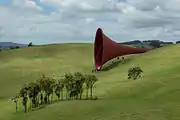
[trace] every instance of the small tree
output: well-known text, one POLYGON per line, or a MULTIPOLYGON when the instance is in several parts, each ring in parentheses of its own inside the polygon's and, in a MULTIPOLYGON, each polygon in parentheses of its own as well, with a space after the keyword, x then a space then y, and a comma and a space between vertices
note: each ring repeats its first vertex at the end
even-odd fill
POLYGON ((44 102, 47 103, 45 104, 50 103, 50 99, 49 98, 51 94, 53 97, 54 88, 55 84, 55 80, 51 78, 44 75, 37 81, 40 86, 40 87, 45 93, 44 102))
POLYGON ((75 72, 74 74, 75 86, 75 88, 78 95, 79 93, 79 99, 82 99, 83 87, 83 85, 85 81, 85 76, 79 72, 75 72))
POLYGON ((33 45, 31 41, 28 45, 28 47, 33 46, 33 45))
POLYGON ((30 103, 31 103, 32 103, 33 106, 31 106, 31 104, 30 105, 30 109, 32 107, 34 108, 35 107, 37 107, 37 103, 39 102, 37 98, 38 95, 40 91, 40 87, 37 83, 33 82, 32 82, 28 84, 28 95, 30 99, 30 103))
POLYGON ((9 101, 13 101, 15 103, 16 107, 16 113, 18 108, 17 102, 18 103, 19 96, 18 95, 9 99, 11 100, 9 101))
POLYGON ((143 73, 143 71, 140 67, 136 66, 137 67, 130 68, 128 71, 128 79, 132 79, 135 80, 140 77, 141 77, 141 73, 143 73))
POLYGON ((61 100, 63 100, 63 91, 64 85, 62 80, 58 80, 56 84, 55 83, 55 87, 54 90, 55 88, 55 93, 58 98, 59 101, 60 99, 60 94, 61 96, 61 100))
POLYGON ((99 81, 98 80, 95 75, 86 75, 85 83, 86 85, 86 99, 88 99, 88 92, 90 88, 90 97, 92 100, 93 93, 93 89, 95 82, 99 81))
POLYGON ((87 75, 87 80, 89 85, 88 85, 90 89, 90 96, 92 100, 93 93, 93 89, 95 82, 99 81, 98 80, 95 75, 87 75))
POLYGON ((16 47, 10 46, 9 49, 14 49, 16 47))
POLYGON ((17 49, 21 47, 19 46, 14 47, 17 49))
POLYGON ((60 81, 58 81, 58 82, 55 86, 55 93, 58 98, 58 100, 60 100, 60 96, 61 88, 60 84, 61 86, 60 81))
POLYGON ((24 107, 24 112, 27 112, 27 107, 28 93, 28 87, 26 83, 21 89, 19 93, 20 97, 24 98, 21 100, 23 100, 22 103, 24 107))
POLYGON ((90 83, 88 75, 87 74, 85 79, 86 91, 86 99, 88 99, 88 98, 89 94, 88 96, 90 85, 90 83))
POLYGON ((65 74, 63 84, 64 82, 64 85, 66 89, 66 98, 68 101, 71 97, 70 96, 70 94, 73 88, 73 75, 71 73, 67 74, 69 73, 65 74))
POLYGON ((161 47, 160 41, 158 40, 154 40, 150 42, 152 43, 148 44, 154 47, 154 48, 158 48, 161 47))

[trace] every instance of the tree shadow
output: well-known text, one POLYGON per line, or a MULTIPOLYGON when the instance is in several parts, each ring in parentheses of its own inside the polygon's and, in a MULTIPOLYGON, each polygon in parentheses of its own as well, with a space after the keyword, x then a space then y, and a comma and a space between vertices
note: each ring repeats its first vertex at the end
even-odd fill
POLYGON ((81 99, 81 101, 85 101, 83 100, 88 101, 93 101, 102 100, 102 98, 96 97, 91 98, 93 99, 89 98, 88 99, 86 98, 81 99))
POLYGON ((45 105, 41 105, 41 106, 35 108, 31 108, 29 111, 37 111, 42 109, 46 107, 45 105))
MULTIPOLYGON (((103 99, 96 96, 93 96, 91 100, 91 98, 86 99, 88 98, 76 99, 68 99, 58 100, 54 100, 53 103, 45 104, 43 104, 35 108, 33 108, 29 109, 27 113, 31 111, 32 112, 34 112, 42 109, 45 108, 50 105, 58 103, 65 102, 78 101, 94 101, 101 100, 103 99)), ((16 111, 16 113, 17 113, 17 112, 16 111)))

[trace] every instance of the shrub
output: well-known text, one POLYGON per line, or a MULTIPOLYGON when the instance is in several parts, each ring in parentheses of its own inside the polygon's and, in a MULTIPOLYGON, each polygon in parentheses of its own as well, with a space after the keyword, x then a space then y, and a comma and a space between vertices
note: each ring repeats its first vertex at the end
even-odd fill
POLYGON ((10 46, 9 49, 17 49, 21 47, 18 46, 10 46))
POLYGON ((33 45, 31 41, 28 45, 28 47, 33 46, 33 45))
POLYGON ((143 71, 140 67, 136 66, 137 67, 130 68, 128 71, 128 79, 131 79, 136 80, 136 79, 141 77, 141 73, 143 73, 143 71))
POLYGON ((14 49, 14 47, 12 46, 9 47, 10 49, 14 49))
POLYGON ((14 47, 17 49, 21 47, 19 46, 14 47))

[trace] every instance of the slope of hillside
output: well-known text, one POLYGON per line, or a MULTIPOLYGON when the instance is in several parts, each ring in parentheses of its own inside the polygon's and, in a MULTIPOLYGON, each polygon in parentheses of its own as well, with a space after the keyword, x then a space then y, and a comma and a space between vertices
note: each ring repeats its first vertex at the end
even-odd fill
POLYGON ((36 46, 28 48, 22 48, 14 50, 0 52, 0 107, 1 105, 0 114, 0 120, 47 120, 51 119, 56 120, 126 120, 176 120, 180 119, 180 115, 178 111, 180 111, 180 86, 180 75, 178 71, 180 71, 180 54, 178 54, 180 47, 180 45, 173 45, 161 48, 142 54, 125 57, 125 61, 118 64, 118 66, 110 70, 97 73, 96 74, 99 80, 96 85, 96 89, 95 94, 101 99, 94 101, 74 101, 60 102, 46 107, 46 108, 25 114, 22 112, 15 113, 14 107, 13 103, 8 103, 7 100, 10 96, 14 95, 24 83, 35 80, 43 73, 50 75, 54 75, 55 78, 59 78, 64 72, 81 71, 84 73, 90 72, 93 68, 93 45, 87 44, 61 44, 59 45, 36 46), (127 80, 127 69, 135 65, 139 65, 144 71, 143 77, 138 80, 127 80))

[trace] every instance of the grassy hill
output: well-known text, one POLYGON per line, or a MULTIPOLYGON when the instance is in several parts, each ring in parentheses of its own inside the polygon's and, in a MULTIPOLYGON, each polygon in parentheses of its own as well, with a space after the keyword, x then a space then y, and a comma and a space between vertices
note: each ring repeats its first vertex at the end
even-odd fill
POLYGON ((110 70, 97 73, 95 74, 99 80, 96 84, 96 89, 95 94, 100 98, 95 101, 66 101, 53 104, 45 107, 45 108, 24 114, 22 111, 15 113, 14 103, 8 103, 8 99, 17 92, 23 84, 38 79, 43 73, 47 75, 52 75, 56 78, 60 78, 60 76, 66 72, 80 71, 84 73, 89 73, 93 68, 93 44, 60 44, 58 45, 53 45, 37 46, 12 50, 8 50, 0 52, 0 120, 51 120, 49 119, 58 120, 180 120, 179 110, 180 112, 180 73, 179 75, 180 67, 180 55, 179 53, 180 45, 172 45, 157 49, 143 54, 127 56, 124 62, 120 62, 117 66, 110 70), (127 80, 127 72, 129 68, 136 65, 140 66, 144 70, 143 77, 138 80, 127 80))

